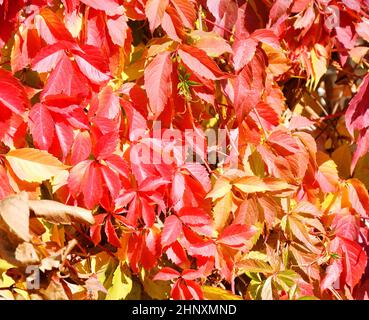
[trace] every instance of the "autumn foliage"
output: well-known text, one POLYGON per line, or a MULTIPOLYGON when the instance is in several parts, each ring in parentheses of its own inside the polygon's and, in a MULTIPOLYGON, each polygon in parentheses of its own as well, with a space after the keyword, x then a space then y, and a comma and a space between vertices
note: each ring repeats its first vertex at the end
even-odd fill
POLYGON ((369 0, 0 0, 0 299, 19 299, 357 299, 369 299, 369 73, 369 0), (207 132, 216 132, 216 144, 212 142, 207 132))

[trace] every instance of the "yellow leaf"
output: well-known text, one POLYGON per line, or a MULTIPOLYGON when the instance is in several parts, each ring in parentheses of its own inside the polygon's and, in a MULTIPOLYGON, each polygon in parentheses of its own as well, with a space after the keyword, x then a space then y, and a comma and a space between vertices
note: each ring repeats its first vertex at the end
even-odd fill
POLYGON ((133 285, 132 280, 130 277, 130 273, 127 267, 125 266, 118 265, 118 266, 114 272, 112 280, 112 285, 108 288, 108 293, 105 299, 108 300, 120 300, 125 299, 130 292, 131 292, 133 285))
POLYGON ((234 184, 237 188, 243 192, 248 193, 254 193, 261 192, 263 193, 268 191, 272 192, 285 190, 288 189, 293 189, 293 187, 286 182, 282 180, 273 178, 265 178, 263 179, 259 177, 255 176, 249 176, 247 177, 243 177, 237 180, 234 184))
POLYGON ((16 267, 12 264, 11 264, 5 260, 4 260, 0 258, 0 273, 14 267, 16 267))
POLYGON ((141 277, 141 281, 143 285, 144 289, 144 290, 152 299, 163 300, 169 299, 170 295, 171 287, 170 283, 167 281, 153 281, 150 276, 146 276, 145 271, 143 268, 140 275, 141 277))
POLYGON ((356 178, 362 182, 368 190, 369 188, 369 153, 364 156, 360 158, 355 168, 354 174, 354 178, 356 178))
POLYGON ((225 195, 231 191, 232 187, 229 180, 228 179, 224 177, 220 177, 216 182, 212 190, 210 191, 206 197, 208 198, 217 199, 224 197, 225 195))
POLYGON ((251 259, 246 259, 241 261, 236 265, 241 273, 247 272, 258 273, 264 273, 268 274, 273 272, 273 268, 267 263, 261 260, 251 259))
POLYGON ((249 259, 253 259, 262 261, 267 262, 268 260, 267 255, 264 253, 257 251, 250 251, 244 256, 247 257, 249 259))
POLYGON ((202 286, 202 289, 205 299, 210 300, 242 300, 241 296, 236 295, 229 291, 221 288, 209 286, 202 286))
POLYGON ((350 167, 352 156, 349 145, 347 144, 343 144, 343 145, 336 149, 332 154, 332 158, 335 163, 336 163, 339 175, 342 179, 346 179, 350 177, 351 176, 350 171, 350 167))
POLYGON ((68 167, 64 165, 56 158, 50 154, 45 151, 29 148, 20 149, 12 150, 6 155, 6 159, 10 166, 13 171, 19 179, 29 182, 33 182, 42 183, 42 181, 50 179, 50 178, 59 174, 68 167))
POLYGON ((319 167, 319 168, 317 176, 318 177, 323 191, 325 191, 324 188, 329 191, 334 190, 335 190, 339 182, 338 172, 337 170, 337 166, 333 160, 329 160, 322 163, 319 167), (322 185, 323 181, 324 185, 322 185))
POLYGON ((229 217, 229 215, 232 209, 232 193, 229 192, 222 198, 218 200, 217 201, 213 208, 213 214, 214 226, 217 231, 220 231, 225 225, 229 217))
POLYGON ((327 58, 328 54, 326 50, 323 46, 319 44, 315 44, 315 46, 311 52, 311 60, 313 71, 313 73, 311 81, 311 87, 314 91, 315 90, 320 80, 327 71, 327 58))

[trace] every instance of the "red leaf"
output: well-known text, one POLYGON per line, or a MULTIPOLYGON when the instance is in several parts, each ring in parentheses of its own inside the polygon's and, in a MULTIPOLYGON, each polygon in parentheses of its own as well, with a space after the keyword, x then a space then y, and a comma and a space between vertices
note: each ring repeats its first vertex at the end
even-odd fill
POLYGON ((285 156, 289 155, 294 154, 300 151, 299 147, 295 139, 289 134, 281 130, 276 130, 272 132, 268 138, 268 144, 270 144, 276 151, 279 155, 285 156))
POLYGON ((360 2, 362 1, 358 0, 342 0, 343 3, 349 8, 357 12, 360 12, 361 8, 361 4, 360 2))
POLYGON ((196 20, 196 12, 193 4, 194 3, 189 0, 171 0, 171 2, 176 10, 182 22, 183 26, 187 28, 192 29, 196 20))
POLYGON ((171 182, 162 178, 154 177, 151 176, 151 177, 146 178, 142 183, 141 181, 139 188, 140 192, 151 192, 156 190, 160 187, 169 183, 171 182))
POLYGON ((217 242, 233 248, 239 248, 245 245, 245 242, 251 238, 256 232, 256 228, 254 226, 248 225, 234 224, 225 228, 221 235, 219 237, 217 241, 217 242))
POLYGON ((167 34, 170 38, 180 43, 181 42, 182 30, 180 27, 181 26, 181 22, 180 18, 177 13, 173 7, 169 6, 163 16, 162 22, 161 25, 162 28, 167 34))
POLYGON ((180 279, 181 280, 176 281, 176 282, 173 286, 171 291, 171 295, 172 299, 177 300, 191 300, 192 296, 186 285, 184 281, 180 279))
POLYGON ((169 267, 164 267, 155 275, 153 279, 155 280, 159 280, 166 281, 175 279, 179 277, 180 275, 181 274, 177 271, 169 267))
POLYGON ((369 196, 368 191, 365 186, 362 182, 356 179, 350 179, 349 181, 348 179, 349 198, 352 208, 363 218, 367 218, 369 214, 369 196))
POLYGON ((120 111, 120 104, 118 95, 114 92, 112 88, 108 85, 101 89, 97 97, 93 100, 91 108, 89 111, 89 115, 93 116, 94 114, 98 117, 109 119, 115 119, 120 111))
POLYGON ((187 256, 186 252, 178 241, 176 241, 170 245, 165 252, 169 260, 178 265, 182 267, 189 265, 190 263, 187 256))
POLYGON ((192 71, 200 76, 211 80, 215 80, 222 79, 226 77, 226 73, 220 70, 217 64, 210 58, 207 55, 203 50, 193 47, 186 45, 181 45, 178 50, 178 53, 182 61, 188 68, 188 70, 192 71))
POLYGON ((193 300, 202 300, 204 299, 202 290, 200 286, 197 282, 189 280, 186 280, 185 282, 187 286, 187 288, 191 295, 193 300))
POLYGON ((350 212, 344 211, 340 213, 337 213, 332 223, 332 226, 336 235, 348 239, 352 241, 356 241, 358 237, 360 228, 360 221, 354 214, 353 216, 350 212))
POLYGON ((342 266, 341 262, 337 261, 333 261, 333 263, 327 267, 327 269, 325 271, 325 276, 321 283, 320 288, 321 286, 321 290, 324 290, 331 287, 336 281, 340 276, 340 275, 342 272, 342 266))
POLYGON ((280 42, 274 31, 267 29, 257 29, 259 30, 255 30, 252 34, 252 38, 256 39, 257 41, 265 43, 275 48, 279 48, 280 46, 280 42))
POLYGON ((367 128, 359 131, 358 139, 356 149, 353 155, 352 160, 350 167, 350 170, 352 174, 360 158, 367 154, 367 153, 369 149, 369 131, 367 128))
POLYGON ((119 174, 124 177, 128 177, 130 173, 129 168, 127 164, 120 156, 113 154, 103 160, 107 163, 107 164, 119 174))
POLYGON ((64 41, 60 41, 56 43, 42 48, 34 58, 31 65, 32 69, 40 73, 48 72, 55 68, 56 66, 62 58, 64 54, 64 50, 66 50, 72 47, 71 43, 64 41))
POLYGON ((118 143, 119 137, 118 133, 114 132, 112 132, 102 136, 98 141, 94 148, 93 152, 96 158, 99 160, 103 159, 110 156, 114 152, 116 148, 118 143))
POLYGON ((0 200, 1 200, 13 193, 13 190, 11 186, 10 185, 8 176, 4 167, 2 166, 0 166, 0 200))
POLYGON ((145 68, 144 77, 144 81, 146 90, 150 104, 150 109, 156 119, 162 112, 172 91, 171 80, 172 64, 171 57, 171 53, 166 51, 159 54, 155 57, 149 65, 145 68))
POLYGON ((179 216, 183 223, 189 226, 195 226, 208 225, 212 222, 211 221, 209 214, 203 209, 199 208, 184 207, 178 212, 178 216, 179 216))
POLYGON ((84 197, 84 201, 87 208, 92 209, 99 202, 102 197, 102 179, 100 171, 96 163, 92 163, 86 171, 82 185, 82 190, 84 197))
POLYGON ((15 113, 15 114, 22 115, 29 106, 28 98, 25 91, 23 87, 17 79, 13 77, 11 73, 1 68, 0 69, 0 108, 4 107, 15 113))
POLYGON ((123 16, 113 17, 108 19, 107 22, 107 27, 111 38, 113 43, 121 47, 124 47, 125 41, 127 37, 127 33, 128 27, 127 22, 125 16, 121 15, 123 16))
POLYGON ((147 0, 145 8, 145 13, 149 21, 150 29, 152 33, 161 23, 163 18, 163 16, 165 11, 169 3, 169 0, 147 0))
POLYGON ((73 165, 75 165, 80 162, 87 159, 88 158, 90 154, 92 149, 91 140, 89 133, 87 131, 83 131, 78 133, 75 139, 72 147, 71 156, 71 161, 73 165))
POLYGON ((110 79, 109 64, 106 58, 102 54, 100 50, 96 47, 87 45, 81 46, 81 50, 73 50, 75 60, 79 68, 84 75, 92 82, 96 84, 100 84, 104 83, 110 79))
POLYGON ((48 8, 43 8, 40 13, 41 16, 44 20, 49 30, 49 33, 41 27, 41 37, 45 39, 48 44, 52 44, 58 41, 63 40, 71 42, 75 42, 72 36, 68 30, 65 25, 53 11, 48 8), (51 32, 52 37, 49 36, 51 32))
POLYGON ((194 280, 200 278, 204 276, 202 272, 202 270, 199 270, 187 269, 182 272, 182 276, 181 277, 186 280, 194 280))
POLYGON ((83 76, 77 68, 63 52, 55 68, 50 75, 44 88, 41 95, 41 100, 48 96, 53 95, 63 94, 67 96, 78 97, 84 98, 88 96, 90 91, 87 78, 83 76))
POLYGON ((236 71, 240 71, 242 68, 250 62, 255 54, 257 46, 258 46, 258 42, 252 38, 246 38, 248 39, 235 40, 234 44, 233 45, 233 50, 234 54, 233 57, 233 61, 234 67, 236 71))
POLYGON ((152 203, 148 203, 150 202, 144 198, 141 198, 141 203, 142 217, 146 226, 149 227, 150 227, 154 224, 155 220, 155 212, 154 207, 152 203))
POLYGON ((29 116, 29 125, 31 133, 35 142, 36 146, 42 150, 48 150, 52 143, 55 131, 54 126, 54 121, 48 109, 44 104, 38 103, 31 109, 29 116))
POLYGON ((369 101, 369 74, 367 74, 364 79, 360 86, 359 90, 350 102, 345 117, 346 125, 352 135, 355 128, 360 130, 369 127, 369 110, 367 107, 367 101, 369 101))
POLYGON ((261 98, 264 88, 264 84, 266 76, 265 67, 265 58, 263 54, 259 50, 254 57, 248 65, 246 65, 237 77, 235 81, 234 88, 234 105, 239 123, 241 123, 244 119, 255 106, 260 102, 261 98))
POLYGON ((81 193, 85 175, 92 163, 92 160, 86 160, 79 163, 71 169, 68 179, 68 184, 71 194, 76 197, 81 193))
POLYGON ((58 140, 62 155, 63 160, 65 160, 70 150, 73 143, 74 136, 73 129, 68 125, 63 122, 56 122, 55 125, 55 133, 58 140))
POLYGON ((343 274, 345 278, 345 281, 350 287, 352 289, 358 284, 365 270, 367 263, 367 256, 365 252, 361 246, 357 243, 346 238, 338 237, 340 241, 340 246, 343 252, 345 257, 343 265, 343 274))
POLYGON ((112 199, 115 199, 118 195, 121 189, 121 183, 119 179, 119 177, 113 170, 108 167, 104 166, 101 166, 100 168, 102 175, 104 181, 111 195, 112 199))
POLYGON ((123 12, 123 7, 118 4, 115 0, 103 0, 105 1, 97 0, 81 0, 79 1, 95 9, 105 11, 107 15, 113 16, 122 14, 123 12))
POLYGON ((121 246, 120 242, 110 218, 108 218, 107 220, 106 218, 105 229, 105 234, 106 232, 108 242, 114 246, 118 248, 122 247, 121 246))
POLYGON ((166 246, 170 245, 177 240, 177 239, 180 235, 182 231, 182 224, 180 220, 178 219, 176 215, 171 215, 165 219, 163 230, 161 236, 161 242, 162 246, 166 246))
POLYGON ((95 246, 101 242, 101 233, 102 225, 106 216, 106 214, 99 214, 94 216, 95 221, 95 225, 93 225, 90 229, 90 236, 95 246))

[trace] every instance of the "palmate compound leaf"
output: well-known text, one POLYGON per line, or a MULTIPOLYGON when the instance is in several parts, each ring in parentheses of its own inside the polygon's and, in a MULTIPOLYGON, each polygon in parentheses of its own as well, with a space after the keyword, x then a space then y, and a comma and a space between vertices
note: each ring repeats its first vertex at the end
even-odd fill
POLYGON ((23 148, 21 149, 12 150, 7 153, 5 157, 11 169, 19 179, 24 181, 31 182, 41 183, 46 180, 50 179, 50 178, 59 174, 64 170, 68 168, 68 166, 63 165, 59 160, 50 154, 45 151, 29 148, 23 148))

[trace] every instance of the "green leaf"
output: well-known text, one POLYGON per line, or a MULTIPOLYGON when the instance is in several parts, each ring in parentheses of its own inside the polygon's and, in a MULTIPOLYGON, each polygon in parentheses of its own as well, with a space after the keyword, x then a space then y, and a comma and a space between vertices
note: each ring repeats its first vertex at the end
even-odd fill
POLYGON ((299 277, 297 273, 291 270, 286 270, 284 271, 278 272, 276 279, 277 283, 282 287, 283 291, 284 289, 287 293, 291 288, 296 282, 296 281, 299 277))

